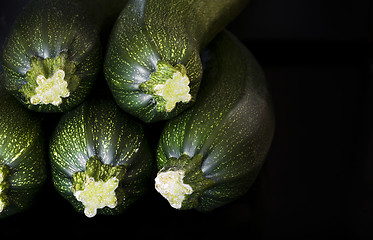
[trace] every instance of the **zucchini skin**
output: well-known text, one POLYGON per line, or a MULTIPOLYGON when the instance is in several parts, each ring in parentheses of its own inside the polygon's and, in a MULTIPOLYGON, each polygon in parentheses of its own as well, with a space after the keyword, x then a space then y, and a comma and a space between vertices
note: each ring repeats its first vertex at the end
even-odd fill
POLYGON ((5 181, 8 186, 6 190, 2 189, 0 196, 5 195, 7 199, 8 203, 0 213, 0 219, 16 213, 24 211, 30 207, 35 197, 43 185, 47 176, 46 171, 46 150, 44 146, 44 136, 42 133, 40 121, 37 117, 30 112, 0 86, 0 166, 5 166, 10 169, 10 173, 5 181))
MULTIPOLYGON (((209 211, 226 204, 241 196, 249 189, 259 172, 271 143, 274 131, 274 117, 270 97, 262 70, 254 58, 244 45, 228 32, 223 32, 213 41, 202 55, 205 67, 204 74, 198 100, 194 106, 168 122, 162 132, 157 151, 157 166, 160 173, 165 169, 177 169, 181 166, 187 165, 197 161, 196 166, 186 168, 192 169, 193 167, 201 171, 206 183, 199 179, 202 191, 198 193, 197 203, 189 206, 187 204, 180 209, 187 209, 194 208, 200 211, 209 211)), ((191 175, 194 173, 185 173, 191 175)))
POLYGON ((6 76, 4 84, 6 89, 10 92, 31 110, 43 112, 61 112, 70 110, 82 102, 87 97, 91 90, 98 74, 101 68, 102 60, 102 53, 99 33, 99 29, 81 4, 79 0, 31 0, 22 12, 14 24, 10 33, 6 40, 3 53, 1 57, 3 69, 6 76), (62 99, 62 103, 57 106, 50 104, 31 104, 29 97, 22 91, 28 84, 32 84, 31 88, 35 88, 36 83, 33 83, 28 76, 33 70, 33 64, 37 63, 39 64, 46 59, 56 59, 63 52, 65 64, 46 63, 40 68, 52 74, 58 67, 66 72, 65 79, 69 79, 68 88, 70 92, 70 96, 62 99))
POLYGON ((194 0, 190 1, 180 0, 130 0, 120 15, 112 31, 107 50, 104 63, 104 71, 107 82, 118 105, 124 110, 146 122, 154 122, 169 119, 177 115, 195 102, 202 75, 202 63, 200 57, 200 52, 245 6, 249 0, 194 0), (165 111, 158 109, 160 102, 155 96, 142 90, 142 84, 148 81, 153 73, 157 71, 157 64, 162 61, 174 66, 178 64, 185 66, 188 78, 191 98, 188 102, 178 102, 171 111, 165 111))
POLYGON ((97 210, 98 214, 110 215, 122 213, 125 209, 146 191, 148 187, 150 174, 153 168, 154 161, 154 157, 146 138, 142 124, 135 119, 124 112, 111 100, 89 100, 73 110, 63 115, 54 132, 50 141, 49 155, 51 160, 52 176, 53 182, 55 187, 60 194, 71 203, 78 212, 83 213, 85 208, 82 203, 75 198, 72 190, 74 173, 85 171, 89 159, 95 158, 112 167, 126 167, 126 172, 119 187, 124 194, 125 200, 120 203, 114 208, 105 207, 97 210))

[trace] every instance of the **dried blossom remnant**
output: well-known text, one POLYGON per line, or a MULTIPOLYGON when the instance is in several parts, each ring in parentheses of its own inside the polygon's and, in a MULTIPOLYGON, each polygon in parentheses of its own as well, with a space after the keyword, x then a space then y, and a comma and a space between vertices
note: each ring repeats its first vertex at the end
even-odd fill
POLYGON ((36 105, 41 103, 44 104, 52 104, 56 106, 60 105, 62 102, 62 97, 64 98, 69 97, 70 93, 68 89, 67 90, 68 83, 64 80, 65 76, 65 72, 60 69, 55 72, 51 78, 46 78, 42 75, 37 75, 36 81, 38 85, 35 89, 35 94, 30 99, 31 104, 36 105))

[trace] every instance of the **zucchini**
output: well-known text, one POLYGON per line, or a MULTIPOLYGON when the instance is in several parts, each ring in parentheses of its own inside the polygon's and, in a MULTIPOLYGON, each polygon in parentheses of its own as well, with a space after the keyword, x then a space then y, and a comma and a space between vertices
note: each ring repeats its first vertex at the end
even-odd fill
POLYGON ((203 49, 244 7, 248 0, 130 0, 121 13, 113 28, 106 53, 104 64, 104 71, 107 82, 118 105, 124 110, 146 122, 154 122, 172 118, 190 106, 195 102, 202 75, 202 65, 200 57, 200 53, 203 49))
POLYGON ((78 212, 83 213, 88 217, 94 217, 96 213, 108 215, 121 213, 133 202, 144 193, 149 183, 149 179, 153 164, 152 152, 144 135, 143 125, 125 113, 112 101, 106 100, 92 100, 85 102, 74 110, 64 114, 50 140, 50 155, 52 171, 52 177, 55 187, 62 196, 69 201, 78 212))
POLYGON ((25 210, 30 207, 35 197, 40 190, 46 178, 46 157, 40 121, 0 86, 0 219, 25 210))
POLYGON ((30 109, 43 112, 60 112, 70 110, 82 102, 88 95, 102 66, 102 53, 98 26, 90 16, 81 2, 77 0, 31 0, 24 9, 12 27, 10 34, 6 40, 1 58, 4 72, 6 76, 4 85, 11 93, 30 109))
POLYGON ((203 58, 205 69, 198 100, 194 106, 168 122, 162 132, 157 149, 157 159, 158 173, 155 179, 155 187, 158 192, 169 201, 170 205, 177 209, 190 209, 194 208, 200 211, 209 211, 232 201, 245 193, 253 183, 264 161, 266 154, 269 149, 274 131, 274 117, 264 76, 260 67, 250 52, 230 33, 222 32, 211 44, 203 54, 203 58))

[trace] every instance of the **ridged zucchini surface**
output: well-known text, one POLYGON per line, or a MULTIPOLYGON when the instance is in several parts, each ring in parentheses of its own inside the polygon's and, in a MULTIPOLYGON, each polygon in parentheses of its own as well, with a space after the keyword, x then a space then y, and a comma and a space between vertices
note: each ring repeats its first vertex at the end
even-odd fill
POLYGON ((146 122, 154 122, 172 118, 195 102, 202 75, 202 63, 200 57, 200 52, 245 6, 248 0, 130 0, 120 15, 113 29, 109 42, 104 64, 105 77, 116 101, 121 108, 146 122))
POLYGON ((0 86, 0 219, 25 210, 31 206, 36 195, 40 190, 46 178, 46 150, 44 146, 44 136, 42 132, 40 119, 27 110, 27 109, 9 94, 0 86))
POLYGON ((140 196, 144 193, 149 184, 149 179, 154 161, 154 157, 147 141, 142 124, 136 119, 125 113, 112 100, 91 100, 85 102, 74 110, 67 113, 62 117, 51 139, 49 153, 51 161, 53 182, 55 187, 61 195, 71 203, 77 211, 83 213, 88 217, 94 217, 96 213, 108 215, 121 213, 140 196))
POLYGON ((189 209, 194 208, 201 211, 208 211, 226 204, 243 195, 252 185, 262 166, 270 146, 274 130, 274 116, 272 108, 270 94, 268 90, 263 72, 254 57, 243 44, 238 41, 233 35, 227 32, 223 32, 208 46, 202 57, 205 67, 200 92, 195 105, 178 116, 168 122, 162 132, 157 151, 157 165, 159 171, 155 180, 155 187, 169 202, 172 207, 179 209, 189 209))
POLYGON ((4 72, 6 76, 4 83, 5 88, 9 91, 30 109, 43 112, 59 112, 71 110, 86 99, 91 90, 102 65, 102 55, 99 31, 99 26, 93 19, 80 0, 31 0, 22 11, 13 25, 10 33, 5 42, 1 59, 4 72))

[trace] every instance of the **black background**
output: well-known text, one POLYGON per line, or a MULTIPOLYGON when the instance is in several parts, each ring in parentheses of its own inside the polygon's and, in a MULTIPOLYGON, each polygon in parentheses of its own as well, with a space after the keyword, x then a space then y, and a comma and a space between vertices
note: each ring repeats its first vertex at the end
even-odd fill
MULTIPOLYGON (((279 238, 316 239, 323 237, 334 237, 361 238, 373 236, 373 114, 372 53, 373 28, 372 21, 373 13, 372 2, 368 0, 252 0, 252 2, 228 28, 241 39, 256 57, 264 69, 272 94, 276 117, 276 132, 267 160, 255 184, 243 197, 233 203, 209 213, 200 213, 196 211, 178 211, 169 207, 167 202, 152 189, 125 213, 118 216, 97 216, 91 219, 79 214, 54 190, 50 177, 31 209, 0 221, 0 229, 9 232, 29 233, 49 235, 48 230, 56 229, 63 238, 79 233, 124 233, 123 237, 138 236, 205 236, 209 237, 229 233, 254 239, 279 238)), ((0 1, 0 45, 10 30, 12 23, 27 0, 0 1)), ((53 127, 59 115, 50 115, 44 119, 53 127)), ((160 129, 163 123, 147 126, 151 129, 160 129)), ((152 141, 156 144, 158 131, 155 131, 152 141)))

